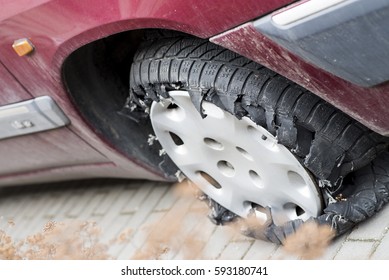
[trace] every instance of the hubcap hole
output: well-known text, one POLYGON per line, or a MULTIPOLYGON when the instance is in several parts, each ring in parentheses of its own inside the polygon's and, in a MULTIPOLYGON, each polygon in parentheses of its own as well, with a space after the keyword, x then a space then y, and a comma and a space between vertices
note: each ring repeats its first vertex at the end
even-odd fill
POLYGON ((297 173, 293 171, 288 171, 287 175, 291 184, 292 185, 298 187, 303 187, 307 185, 305 181, 302 176, 297 173))
POLYGON ((290 211, 293 216, 295 215, 296 217, 293 218, 299 217, 305 214, 306 212, 303 208, 298 205, 294 203, 287 203, 284 205, 284 209, 288 211, 290 211))
POLYGON ((221 143, 214 139, 210 138, 209 139, 208 137, 203 139, 204 143, 209 147, 215 150, 223 150, 224 147, 223 146, 221 143))
POLYGON ((233 177, 235 174, 235 170, 231 163, 227 162, 229 161, 220 161, 217 163, 217 167, 218 167, 220 172, 225 176, 229 177, 233 177))
POLYGON ((169 132, 169 133, 171 137, 171 138, 176 145, 177 146, 181 146, 185 143, 183 141, 179 136, 172 132, 169 132))
POLYGON ((168 107, 166 108, 170 110, 179 108, 179 106, 178 105, 174 103, 171 103, 167 106, 168 107))
POLYGON ((305 214, 304 208, 303 210, 300 206, 296 205, 296 212, 297 216, 301 216, 301 215, 305 214))
POLYGON ((251 161, 253 161, 253 157, 244 149, 240 147, 236 147, 237 150, 246 158, 251 161))
POLYGON ((221 185, 211 176, 207 173, 203 171, 198 171, 197 173, 201 175, 205 180, 215 188, 217 189, 221 189, 221 185))
POLYGON ((264 187, 262 179, 258 173, 253 170, 250 170, 249 173, 249 175, 251 179, 255 186, 260 187, 258 188, 262 188, 264 187))
POLYGON ((252 214, 250 215, 254 216, 260 225, 263 225, 268 221, 270 214, 269 210, 255 203, 251 203, 252 210, 251 211, 252 214))

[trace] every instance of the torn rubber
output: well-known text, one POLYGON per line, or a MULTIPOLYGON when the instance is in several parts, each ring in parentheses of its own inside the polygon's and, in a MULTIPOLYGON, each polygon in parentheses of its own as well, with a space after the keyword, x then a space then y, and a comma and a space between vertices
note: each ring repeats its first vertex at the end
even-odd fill
POLYGON ((207 198, 208 205, 210 210, 208 217, 213 224, 218 225, 224 225, 229 224, 236 220, 238 216, 222 206, 213 200, 209 198, 207 198))
MULTIPOLYGON (((315 222, 321 225, 328 225, 334 230, 334 237, 341 235, 347 232, 355 226, 371 217, 383 208, 385 204, 389 201, 389 152, 384 152, 367 166, 355 172, 352 176, 352 184, 345 185, 338 193, 338 198, 335 202, 331 203, 324 209, 324 213, 318 217, 309 219, 307 222, 315 222)), ((271 225, 265 229, 253 229, 245 234, 255 238, 266 239, 274 243, 282 244, 289 235, 295 233, 304 222, 298 219, 289 222, 281 226, 271 225)))
POLYGON ((191 37, 178 32, 175 38, 171 33, 167 38, 147 36, 148 40, 141 44, 132 64, 130 76, 130 96, 125 106, 138 113, 139 118, 148 117, 147 109, 153 101, 158 102, 161 97, 169 98, 169 90, 180 89, 188 91, 192 101, 201 116, 205 117, 202 108, 203 100, 210 102, 240 119, 245 115, 277 137, 279 143, 287 147, 310 172, 319 180, 327 180, 333 187, 342 178, 352 171, 367 164, 388 146, 388 139, 377 135, 318 97, 270 70, 245 58, 202 39, 191 37), (140 109, 133 109, 136 104, 140 109))
MULTIPOLYGON (((209 101, 238 118, 247 117, 277 137, 278 142, 288 148, 306 169, 310 171, 323 192, 343 190, 347 199, 327 204, 323 215, 312 219, 318 223, 329 224, 340 234, 374 214, 381 205, 385 204, 388 199, 382 193, 387 191, 386 186, 378 188, 374 182, 364 182, 362 187, 357 179, 352 183, 342 185, 345 177, 356 170, 368 165, 388 147, 388 139, 371 131, 356 121, 318 97, 283 77, 260 65, 208 41, 173 32, 165 38, 160 34, 155 38, 149 34, 136 53, 131 67, 130 80, 130 96, 126 105, 126 110, 138 112, 139 118, 147 117, 147 109, 153 101, 158 102, 161 97, 168 98, 170 89, 180 89, 188 91, 193 103, 202 117, 206 117, 202 109, 202 101, 209 101)), ((298 219, 281 226, 276 226, 271 223, 260 233, 251 233, 255 237, 263 236, 268 240, 277 243, 282 243, 286 236, 297 229, 304 222, 298 219)), ((226 224, 235 218, 229 210, 218 206, 215 201, 210 202, 211 218, 216 224, 226 224)))

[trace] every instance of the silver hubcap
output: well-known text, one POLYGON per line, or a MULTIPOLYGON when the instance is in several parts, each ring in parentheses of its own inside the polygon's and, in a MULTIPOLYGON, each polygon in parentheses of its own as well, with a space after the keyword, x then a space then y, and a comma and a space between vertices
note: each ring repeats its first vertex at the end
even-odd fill
POLYGON ((272 217, 275 224, 282 224, 287 221, 299 218, 305 220, 312 216, 317 216, 321 210, 321 202, 320 195, 315 184, 308 173, 288 149, 277 143, 277 139, 266 130, 245 117, 240 120, 209 102, 203 102, 202 107, 206 117, 202 118, 192 103, 187 91, 170 91, 171 98, 152 103, 150 112, 152 124, 157 137, 166 152, 186 176, 203 190, 212 199, 239 216, 246 217, 251 213, 253 207, 259 212, 266 207, 270 207, 272 217))

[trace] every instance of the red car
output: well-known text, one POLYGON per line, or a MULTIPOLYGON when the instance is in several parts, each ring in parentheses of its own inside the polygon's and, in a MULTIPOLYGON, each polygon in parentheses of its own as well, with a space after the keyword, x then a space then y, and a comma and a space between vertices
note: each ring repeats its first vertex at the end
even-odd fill
POLYGON ((263 221, 262 230, 250 229, 245 233, 279 243, 307 220, 330 224, 339 234, 378 211, 388 201, 389 164, 388 155, 389 115, 386 110, 389 99, 389 0, 331 0, 279 0, 213 1, 191 0, 103 0, 0 0, 0 186, 95 177, 136 178, 173 181, 186 177, 198 185, 211 209, 210 218, 219 225, 254 215, 263 221))

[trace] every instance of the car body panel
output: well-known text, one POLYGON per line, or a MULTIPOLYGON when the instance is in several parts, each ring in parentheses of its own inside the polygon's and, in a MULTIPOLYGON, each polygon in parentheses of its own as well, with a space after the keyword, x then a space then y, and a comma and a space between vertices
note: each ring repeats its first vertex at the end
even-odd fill
POLYGON ((334 0, 330 1, 309 1, 276 14, 273 13, 254 21, 254 27, 260 32, 287 50, 311 64, 347 81, 363 87, 373 87, 389 81, 389 67, 388 60, 383 58, 389 57, 389 28, 389 1, 385 0, 366 1, 356 0, 334 0), (315 12, 305 12, 307 5, 313 5, 317 3, 326 3, 331 6, 315 12), (301 12, 300 18, 294 19, 289 16, 298 14, 299 8, 301 12))
POLYGON ((24 100, 32 98, 32 97, 14 78, 0 62, 0 87, 1 91, 0 98, 0 106, 15 103, 24 100))
MULTIPOLYGON (((25 136, 6 139, 1 141, 0 150, 0 185, 4 183, 3 177, 17 177, 17 174, 30 173, 35 170, 40 170, 55 168, 72 165, 82 165, 94 163, 103 163, 109 161, 107 159, 84 142, 67 128, 63 128, 56 130, 43 133, 38 133, 25 136), (71 151, 77 151, 76 153, 71 151)), ((0 65, 0 87, 1 91, 0 100, 0 105, 12 104, 33 98, 13 77, 1 63, 0 65)))
POLYGON ((2 140, 0 147, 0 153, 2 156, 0 159, 0 176, 8 174, 12 174, 28 172, 38 169, 58 168, 62 166, 91 164, 92 163, 103 163, 109 160, 87 145, 67 128, 62 128, 40 133, 32 134, 20 137, 16 137, 2 140), (77 153, 70 152, 77 151, 77 153))
MULTIPOLYGON (((7 77, 2 79, 10 89, 2 88, 7 96, 0 99, 2 105, 45 95, 51 96, 72 122, 68 127, 52 131, 0 141, 2 157, 11 159, 12 163, 0 162, 1 170, 0 185, 57 180, 67 178, 106 176, 136 178, 145 178, 153 180, 163 180, 164 176, 133 159, 129 159, 116 150, 109 142, 97 136, 93 128, 80 114, 67 94, 61 75, 61 68, 64 61, 73 51, 90 42, 119 32, 147 28, 162 28, 176 30, 202 37, 210 37, 292 2, 288 0, 265 1, 249 0, 243 5, 238 1, 217 0, 212 2, 195 0, 187 1, 169 0, 165 1, 111 0, 107 1, 99 0, 80 1, 74 0, 25 0, 19 1, 1 0, 0 23, 0 61, 8 70, 16 80, 7 77), (14 41, 21 38, 29 38, 36 49, 30 54, 20 58, 11 47, 14 41), (24 86, 17 85, 16 79, 24 86), (23 161, 24 157, 29 157, 28 161, 23 161)), ((1 73, 7 70, 0 68, 1 73)))
MULTIPOLYGON (((103 171, 106 169, 113 169, 114 165, 104 156, 83 141, 68 128, 62 128, 60 129, 18 137, 0 140, 0 185, 11 185, 16 183, 31 182, 35 180, 41 181, 57 179, 74 178, 80 177, 80 170, 84 170, 83 173, 95 177, 104 174, 114 175, 120 171, 110 172, 103 171), (55 170, 62 170, 67 171, 57 175, 55 170), (52 174, 56 174, 54 179, 52 174), (78 166, 72 168, 69 166, 78 166), (95 166, 98 166, 98 172, 95 166)), ((30 100, 32 97, 14 78, 0 62, 0 106, 4 105, 13 104, 26 100, 30 100)))
POLYGON ((2 8, 0 11, 0 21, 2 21, 9 18, 13 16, 29 10, 40 5, 50 1, 51 0, 22 0, 14 1, 4 0, 0 0, 0 5, 2 8))
POLYGON ((224 47, 237 52, 269 68, 293 81, 314 93, 357 120, 371 129, 385 136, 389 136, 389 115, 387 112, 387 105, 389 101, 389 83, 385 83, 374 87, 366 88, 350 83, 306 62, 299 57, 286 50, 257 30, 256 30, 252 22, 211 38, 211 41, 224 47))

